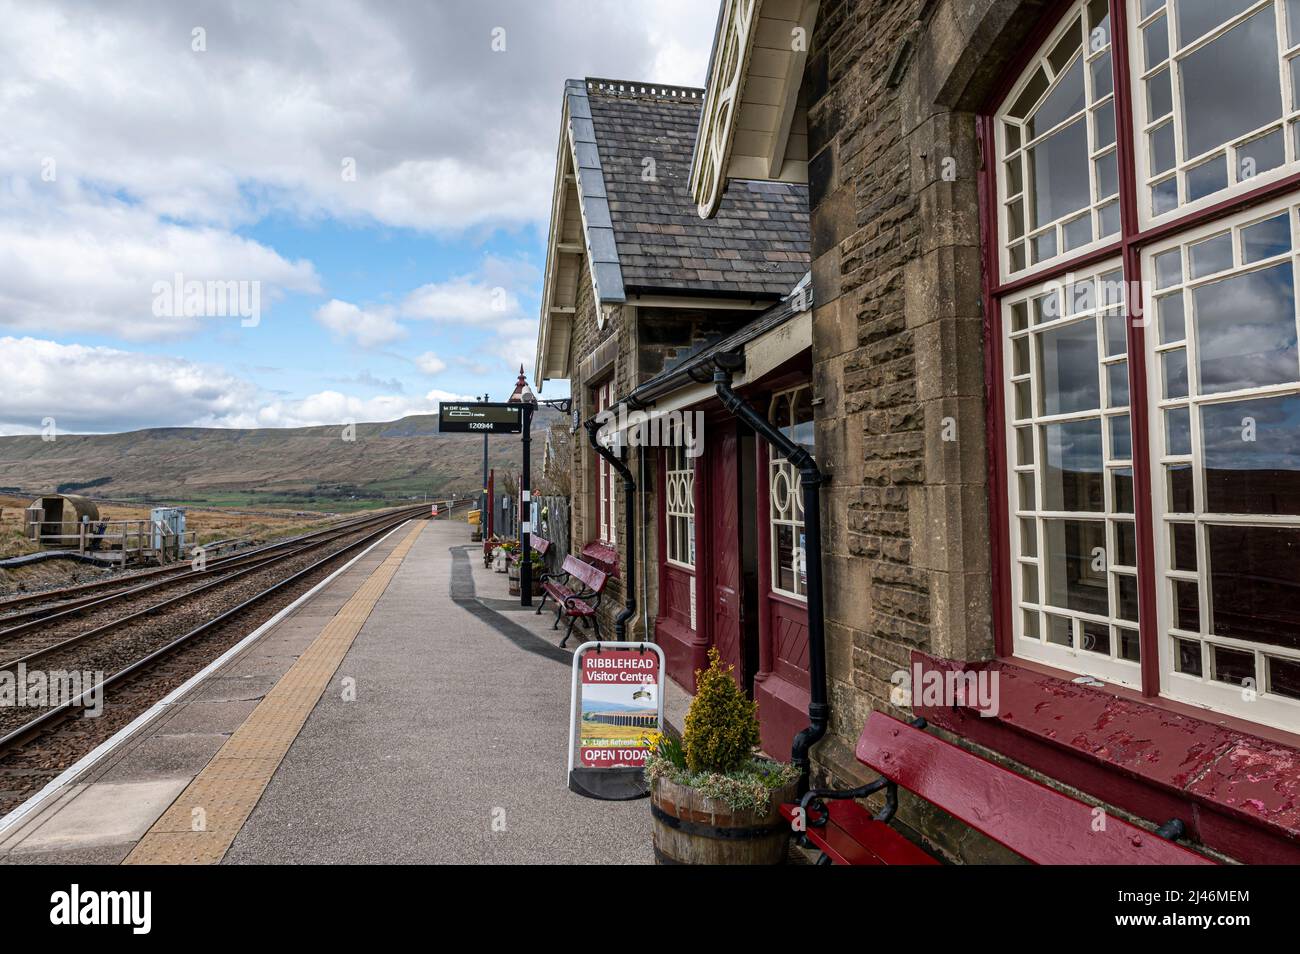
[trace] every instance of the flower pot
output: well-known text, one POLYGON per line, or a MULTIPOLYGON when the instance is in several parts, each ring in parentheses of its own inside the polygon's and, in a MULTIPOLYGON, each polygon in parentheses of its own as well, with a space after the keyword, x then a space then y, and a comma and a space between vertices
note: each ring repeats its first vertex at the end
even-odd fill
POLYGON ((736 811, 724 802, 704 796, 696 790, 660 777, 652 783, 653 846, 657 864, 724 865, 772 865, 785 863, 791 831, 789 824, 779 815, 779 804, 795 800, 797 781, 773 792, 767 812, 736 811))
POLYGON ((510 595, 516 596, 520 595, 520 567, 516 564, 511 564, 508 569, 508 591, 510 595))

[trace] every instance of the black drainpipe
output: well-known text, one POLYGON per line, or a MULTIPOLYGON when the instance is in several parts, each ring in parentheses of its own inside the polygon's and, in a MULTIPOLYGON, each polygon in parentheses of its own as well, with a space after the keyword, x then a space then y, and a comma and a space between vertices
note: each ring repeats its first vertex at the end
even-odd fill
POLYGON ((811 768, 810 749, 826 734, 830 712, 826 684, 824 610, 821 564, 820 486, 826 479, 809 453, 789 439, 731 389, 731 374, 743 366, 743 355, 720 354, 713 361, 715 369, 713 379, 718 396, 727 410, 746 424, 784 456, 800 472, 804 504, 805 563, 807 582, 810 688, 808 711, 810 724, 797 735, 792 746, 791 760, 800 772, 800 792, 807 790, 811 768))
POLYGON ((624 580, 625 603, 614 620, 615 641, 625 641, 627 621, 636 616, 636 567, 635 498, 637 487, 631 471, 621 460, 596 440, 600 423, 593 417, 585 422, 590 444, 596 452, 610 464, 622 477, 625 490, 625 512, 627 557, 624 580))

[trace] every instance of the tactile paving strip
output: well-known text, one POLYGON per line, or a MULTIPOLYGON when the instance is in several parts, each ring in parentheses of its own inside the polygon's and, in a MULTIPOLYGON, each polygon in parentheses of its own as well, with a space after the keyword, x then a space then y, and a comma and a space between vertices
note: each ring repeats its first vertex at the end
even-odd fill
POLYGON ((224 857, 359 632, 424 527, 420 521, 359 588, 211 760, 124 859, 123 864, 216 864, 224 857))

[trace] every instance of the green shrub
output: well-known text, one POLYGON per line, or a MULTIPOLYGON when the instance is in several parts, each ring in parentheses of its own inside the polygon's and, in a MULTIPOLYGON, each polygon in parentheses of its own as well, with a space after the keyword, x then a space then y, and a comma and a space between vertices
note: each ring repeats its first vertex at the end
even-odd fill
POLYGON ((746 698, 731 676, 733 666, 722 667, 716 647, 709 650, 710 666, 705 670, 696 670, 697 684, 696 694, 686 716, 682 742, 687 766, 692 773, 712 772, 725 774, 739 769, 750 761, 760 740, 756 703, 746 698))

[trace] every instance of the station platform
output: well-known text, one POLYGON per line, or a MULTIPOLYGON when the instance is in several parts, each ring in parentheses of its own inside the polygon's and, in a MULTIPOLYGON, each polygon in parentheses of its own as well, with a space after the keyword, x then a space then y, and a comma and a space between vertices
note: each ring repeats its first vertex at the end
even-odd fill
POLYGON ((416 520, 394 531, 177 696, 168 698, 31 802, 0 821, 0 863, 321 863, 653 863, 648 802, 599 802, 573 794, 565 786, 571 651, 558 649, 548 614, 537 616, 506 597, 506 578, 486 569, 464 523, 416 520))

